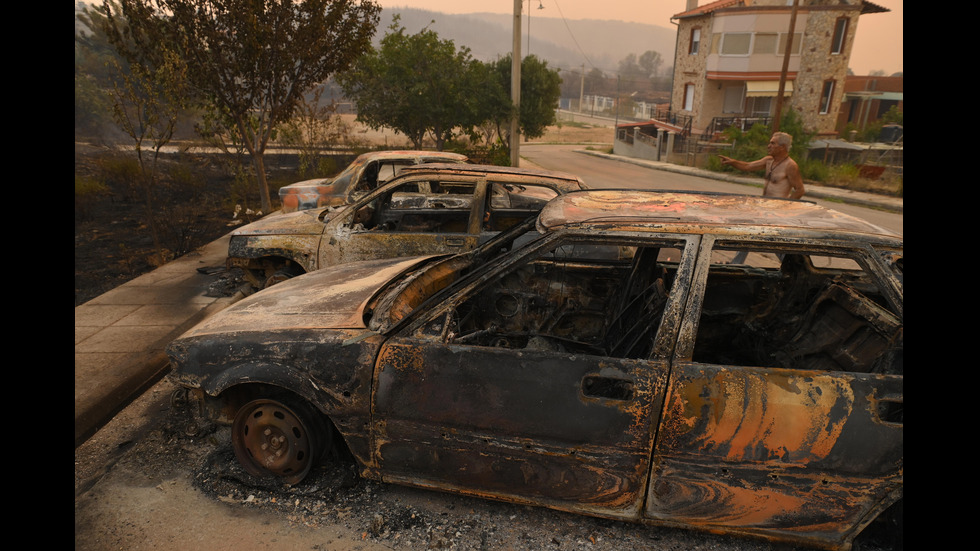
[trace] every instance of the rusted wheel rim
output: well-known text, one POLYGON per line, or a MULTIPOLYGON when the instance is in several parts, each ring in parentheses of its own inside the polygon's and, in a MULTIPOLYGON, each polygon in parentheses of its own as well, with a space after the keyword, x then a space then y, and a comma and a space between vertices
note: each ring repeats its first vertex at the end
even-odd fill
POLYGON ((289 273, 283 270, 280 270, 275 272, 272 276, 268 277, 264 285, 264 289, 292 278, 292 274, 289 273))
POLYGON ((263 399, 250 402, 238 411, 233 426, 232 437, 234 450, 239 461, 247 471, 256 476, 277 476, 286 484, 296 484, 308 474, 317 456, 318 437, 311 424, 311 420, 295 409, 279 401, 263 399))

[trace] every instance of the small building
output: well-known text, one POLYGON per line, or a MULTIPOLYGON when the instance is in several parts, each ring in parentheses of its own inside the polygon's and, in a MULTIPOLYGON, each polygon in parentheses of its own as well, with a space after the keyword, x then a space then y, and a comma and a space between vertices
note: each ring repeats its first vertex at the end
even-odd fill
POLYGON ((836 130, 840 133, 848 124, 852 124, 859 130, 864 130, 868 125, 878 121, 892 106, 903 112, 903 76, 847 76, 844 86, 844 95, 838 118, 836 130))

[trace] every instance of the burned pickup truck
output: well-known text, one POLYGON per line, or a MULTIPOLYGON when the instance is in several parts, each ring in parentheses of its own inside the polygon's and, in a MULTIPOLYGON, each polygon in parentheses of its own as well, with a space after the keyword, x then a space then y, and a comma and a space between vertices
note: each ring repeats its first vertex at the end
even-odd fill
POLYGON ((259 289, 300 274, 351 261, 440 253, 455 253, 470 250, 489 237, 540 211, 547 201, 562 193, 585 189, 585 183, 578 177, 561 172, 485 165, 432 163, 403 168, 400 176, 371 191, 360 193, 347 205, 273 214, 236 230, 231 235, 227 263, 230 268, 240 267, 254 288, 259 289))
POLYGON ((169 345, 174 377, 213 419, 231 424, 233 450, 247 471, 298 485, 335 447, 352 456, 362 477, 647 524, 686 527, 830 549, 849 549, 863 528, 903 506, 903 239, 864 221, 806 202, 750 196, 599 190, 567 193, 550 201, 540 214, 466 253, 345 263, 297 277, 249 297, 207 320, 169 345), (521 232, 540 233, 522 246, 515 246, 521 232), (731 262, 744 251, 745 262, 731 262))

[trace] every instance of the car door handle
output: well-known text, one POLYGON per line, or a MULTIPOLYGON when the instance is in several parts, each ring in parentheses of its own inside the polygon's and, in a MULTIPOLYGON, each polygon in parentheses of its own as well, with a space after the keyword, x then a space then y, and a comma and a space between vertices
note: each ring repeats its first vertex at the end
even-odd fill
POLYGON ((582 392, 587 397, 603 398, 626 401, 631 400, 634 394, 634 383, 630 380, 595 376, 586 376, 582 382, 582 392))
POLYGON ((461 238, 450 238, 446 240, 446 245, 453 247, 459 247, 464 246, 465 240, 461 238))

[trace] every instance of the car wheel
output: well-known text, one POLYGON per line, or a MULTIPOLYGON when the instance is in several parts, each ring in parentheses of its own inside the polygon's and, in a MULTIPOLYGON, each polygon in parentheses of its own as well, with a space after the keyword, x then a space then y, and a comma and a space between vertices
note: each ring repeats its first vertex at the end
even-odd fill
POLYGON ((232 426, 232 441, 235 454, 245 470, 256 476, 273 476, 279 478, 283 483, 293 485, 303 480, 331 444, 331 434, 319 414, 302 402, 280 399, 259 399, 247 403, 238 410, 232 426))
POLYGON ((286 268, 276 271, 266 279, 263 288, 267 288, 271 286, 289 279, 297 275, 293 270, 286 268))

